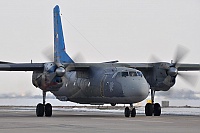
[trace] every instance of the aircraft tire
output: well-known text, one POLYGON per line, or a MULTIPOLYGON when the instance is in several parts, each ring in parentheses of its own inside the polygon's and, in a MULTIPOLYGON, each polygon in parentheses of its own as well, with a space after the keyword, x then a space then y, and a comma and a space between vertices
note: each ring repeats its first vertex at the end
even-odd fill
POLYGON ((136 109, 134 107, 131 112, 131 117, 135 117, 136 115, 136 109))
POLYGON ((161 107, 159 103, 155 103, 154 106, 154 116, 160 116, 161 114, 161 107))
POLYGON ((48 102, 45 106, 45 116, 47 117, 51 117, 52 115, 52 105, 49 103, 48 102))
POLYGON ((153 107, 151 103, 147 103, 145 107, 145 112, 146 116, 152 116, 153 112, 153 107))
POLYGON ((125 117, 129 117, 130 115, 130 111, 129 107, 126 107, 124 112, 125 116, 125 117))
POLYGON ((36 113, 37 117, 43 117, 44 113, 44 105, 40 103, 39 103, 36 108, 36 113))
POLYGON ((111 106, 115 106, 117 104, 115 103, 111 103, 111 106))

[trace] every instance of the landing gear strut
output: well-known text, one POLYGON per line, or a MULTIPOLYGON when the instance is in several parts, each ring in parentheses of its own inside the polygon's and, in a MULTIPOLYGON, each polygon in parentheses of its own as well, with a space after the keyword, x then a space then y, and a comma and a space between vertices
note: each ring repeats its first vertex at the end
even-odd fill
POLYGON ((130 108, 128 107, 126 107, 124 113, 125 117, 130 117, 128 116, 135 117, 136 115, 136 111, 134 107, 133 108, 133 104, 130 104, 130 108))
POLYGON ((46 91, 43 91, 43 104, 41 103, 38 104, 36 108, 36 113, 37 117, 43 117, 45 113, 46 118, 47 117, 51 117, 52 115, 52 105, 49 103, 45 104, 46 96, 46 91))
POLYGON ((161 114, 161 107, 159 103, 155 103, 154 105, 154 102, 155 90, 151 89, 151 99, 152 103, 147 103, 145 107, 145 112, 146 116, 152 116, 154 113, 154 116, 160 116, 161 114))

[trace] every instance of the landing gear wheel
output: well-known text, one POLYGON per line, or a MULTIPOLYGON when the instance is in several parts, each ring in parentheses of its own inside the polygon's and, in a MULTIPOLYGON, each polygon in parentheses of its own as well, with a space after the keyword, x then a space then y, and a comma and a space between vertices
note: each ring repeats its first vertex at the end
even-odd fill
POLYGON ((115 106, 117 104, 115 103, 111 103, 111 106, 115 106))
POLYGON ((147 103, 145 107, 145 112, 146 116, 152 116, 153 112, 153 107, 151 103, 147 103))
POLYGON ((130 115, 130 111, 129 107, 126 107, 124 112, 125 116, 125 117, 129 117, 130 115))
POLYGON ((131 112, 131 117, 135 117, 136 115, 136 109, 134 107, 131 112))
POLYGON ((155 103, 154 106, 154 116, 160 116, 161 114, 161 107, 159 103, 155 103))
POLYGON ((43 117, 44 113, 44 105, 40 103, 39 103, 36 108, 36 113, 37 117, 43 117))
POLYGON ((45 106, 45 116, 47 117, 51 117, 52 115, 52 105, 49 103, 48 102, 45 106))

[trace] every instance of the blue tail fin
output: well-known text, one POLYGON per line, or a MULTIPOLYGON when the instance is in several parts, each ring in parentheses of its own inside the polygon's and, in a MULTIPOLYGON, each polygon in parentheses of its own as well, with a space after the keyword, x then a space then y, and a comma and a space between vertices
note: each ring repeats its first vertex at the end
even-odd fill
POLYGON ((54 8, 53 12, 54 16, 54 62, 65 63, 74 63, 74 62, 69 56, 66 52, 65 50, 65 46, 63 34, 61 19, 60 14, 60 10, 58 5, 57 4, 54 8))

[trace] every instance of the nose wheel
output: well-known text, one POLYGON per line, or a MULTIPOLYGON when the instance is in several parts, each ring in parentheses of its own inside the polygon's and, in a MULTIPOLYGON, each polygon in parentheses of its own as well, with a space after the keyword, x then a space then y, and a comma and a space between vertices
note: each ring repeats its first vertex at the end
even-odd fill
POLYGON ((36 108, 36 113, 37 117, 43 117, 45 113, 46 118, 47 117, 51 117, 52 115, 52 105, 49 103, 45 104, 46 94, 45 90, 44 92, 43 90, 43 104, 41 103, 38 104, 36 108))
POLYGON ((125 118, 126 117, 131 117, 129 116, 134 117, 136 116, 136 109, 132 106, 134 105, 130 104, 130 107, 126 107, 124 111, 125 118))

